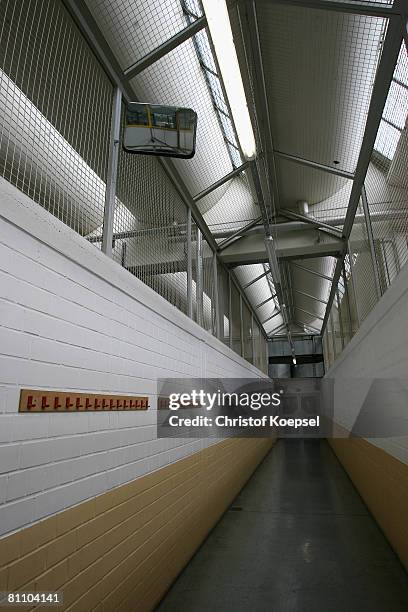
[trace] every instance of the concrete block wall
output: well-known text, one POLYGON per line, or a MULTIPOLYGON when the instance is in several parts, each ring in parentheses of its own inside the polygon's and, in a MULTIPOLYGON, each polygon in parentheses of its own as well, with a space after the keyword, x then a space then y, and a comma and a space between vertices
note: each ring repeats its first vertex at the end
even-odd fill
POLYGON ((265 377, 262 373, 205 331, 161 297, 8 183, 0 179, 0 535, 10 533, 161 468, 199 451, 211 443, 206 440, 156 440, 156 380, 160 377, 265 377), (43 414, 17 414, 20 388, 38 388, 100 393, 149 395, 151 408, 146 412, 43 414))

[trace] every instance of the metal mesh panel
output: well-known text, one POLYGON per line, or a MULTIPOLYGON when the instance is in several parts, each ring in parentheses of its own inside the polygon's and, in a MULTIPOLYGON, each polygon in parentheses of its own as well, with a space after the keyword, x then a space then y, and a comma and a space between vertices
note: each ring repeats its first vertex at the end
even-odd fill
POLYGON ((326 348, 330 361, 330 333, 334 334, 334 351, 337 356, 339 352, 337 336, 338 328, 341 328, 345 345, 376 304, 380 296, 387 288, 408 260, 408 139, 406 125, 408 110, 408 57, 404 44, 402 44, 387 98, 365 181, 365 192, 367 196, 368 217, 366 217, 360 202, 354 222, 349 243, 349 253, 345 259, 345 278, 339 281, 338 293, 341 311, 337 312, 336 303, 332 309, 326 333, 327 337, 326 348), (372 249, 370 245, 370 231, 372 236, 372 249), (345 328, 348 321, 349 331, 345 328))
POLYGON ((202 254, 203 302, 203 327, 208 331, 214 335, 216 335, 216 309, 215 296, 214 273, 214 254, 208 242, 203 237, 202 242, 202 254))
POLYGON ((253 362, 253 341, 252 318, 251 312, 250 310, 244 301, 242 301, 242 322, 243 344, 243 357, 252 364, 253 362))
POLYGON ((408 113, 408 57, 403 43, 389 92, 368 173, 366 179, 366 191, 382 293, 386 290, 400 270, 408 262, 408 132, 405 126, 408 113))
POLYGON ((332 173, 294 163, 293 161, 277 157, 277 170, 280 202, 282 207, 294 208, 299 201, 307 201, 309 205, 309 214, 322 221, 328 222, 342 227, 348 204, 352 185, 352 180, 334 175, 332 173))
POLYGON ((124 70, 185 28, 187 24, 180 0, 162 0, 156 3, 149 0, 139 0, 135 1, 123 0, 87 0, 86 2, 94 18, 103 32, 109 44, 116 52, 119 63, 124 70))
POLYGON ((189 39, 130 81, 139 98, 153 103, 186 106, 194 109, 198 115, 196 154, 192 160, 173 160, 192 195, 198 193, 224 176, 234 168, 232 164, 209 89, 206 82, 194 45, 194 41, 189 39))
POLYGON ((376 17, 348 14, 335 11, 262 3, 259 8, 259 27, 274 145, 276 150, 331 166, 338 163, 338 167, 351 172, 355 170, 360 150, 376 70, 387 20, 376 17))
POLYGON ((220 338, 223 343, 229 346, 230 342, 230 322, 229 299, 229 275, 226 269, 218 262, 217 265, 218 291, 218 298, 220 322, 220 338))
POLYGON ((231 305, 230 309, 231 317, 231 347, 234 351, 240 355, 242 354, 241 337, 241 314, 240 301, 241 299, 240 294, 234 282, 231 282, 231 305))
POLYGON ((102 226, 112 98, 112 85, 62 4, 56 0, 48 2, 22 0, 18 3, 1 0, 0 5, 0 139, 0 174, 83 236, 102 226))
POLYGON ((131 155, 121 149, 119 157, 116 206, 114 221, 114 258, 121 263, 124 267, 182 311, 187 313, 187 209, 159 162, 155 157, 131 155))
POLYGON ((326 199, 318 202, 314 205, 310 207, 310 214, 318 220, 342 229, 344 223, 350 198, 352 186, 352 180, 343 179, 339 184, 342 185, 333 195, 326 199))
POLYGON ((197 202, 198 207, 204 218, 211 230, 216 235, 222 236, 225 232, 234 232, 260 216, 260 210, 258 205, 254 203, 247 178, 244 172, 241 174, 218 188, 197 202))
POLYGON ((245 294, 260 321, 262 322, 268 320, 271 315, 276 311, 277 305, 277 298, 272 297, 275 293, 270 273, 266 276, 263 274, 269 270, 269 266, 265 264, 253 264, 249 265, 239 266, 235 268, 235 274, 240 284, 244 289, 245 294))

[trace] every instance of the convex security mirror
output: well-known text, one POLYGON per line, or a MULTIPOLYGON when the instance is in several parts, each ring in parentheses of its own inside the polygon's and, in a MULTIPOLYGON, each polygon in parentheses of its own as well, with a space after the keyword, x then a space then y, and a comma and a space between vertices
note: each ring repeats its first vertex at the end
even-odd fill
POLYGON ((128 104, 125 117, 125 122, 123 144, 125 151, 132 153, 174 157, 188 159, 192 158, 195 153, 197 115, 192 109, 132 102, 128 104))

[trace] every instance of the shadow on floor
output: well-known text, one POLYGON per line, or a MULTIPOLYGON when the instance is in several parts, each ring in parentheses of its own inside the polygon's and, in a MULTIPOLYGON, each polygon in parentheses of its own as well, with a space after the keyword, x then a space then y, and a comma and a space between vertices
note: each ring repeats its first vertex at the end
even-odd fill
POLYGON ((170 590, 156 612, 408 612, 408 576, 327 443, 321 440, 280 440, 273 448, 170 590))

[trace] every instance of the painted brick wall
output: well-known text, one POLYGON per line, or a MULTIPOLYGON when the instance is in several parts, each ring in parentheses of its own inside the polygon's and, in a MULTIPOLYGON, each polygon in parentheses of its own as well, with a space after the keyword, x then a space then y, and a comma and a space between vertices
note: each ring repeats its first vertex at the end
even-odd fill
POLYGON ((157 440, 155 435, 156 379, 160 377, 208 376, 231 377, 254 377, 264 375, 95 248, 2 179, 0 190, 0 535, 11 532, 162 467, 198 451, 211 443, 205 440, 157 440), (17 414, 19 391, 21 387, 147 395, 151 398, 152 409, 146 412, 129 412, 78 414, 17 414))
MULTIPOLYGON (((405 266, 368 316, 363 322, 357 333, 327 373, 326 376, 335 380, 335 420, 344 428, 351 430, 364 400, 373 378, 399 379, 408 384, 408 266, 405 266)), ((408 436, 401 435, 396 437, 373 438, 368 441, 381 448, 403 463, 408 464, 408 436)), ((384 406, 384 411, 389 410, 393 399, 390 395, 384 406)), ((403 416, 408 422, 408 405, 403 416)))

